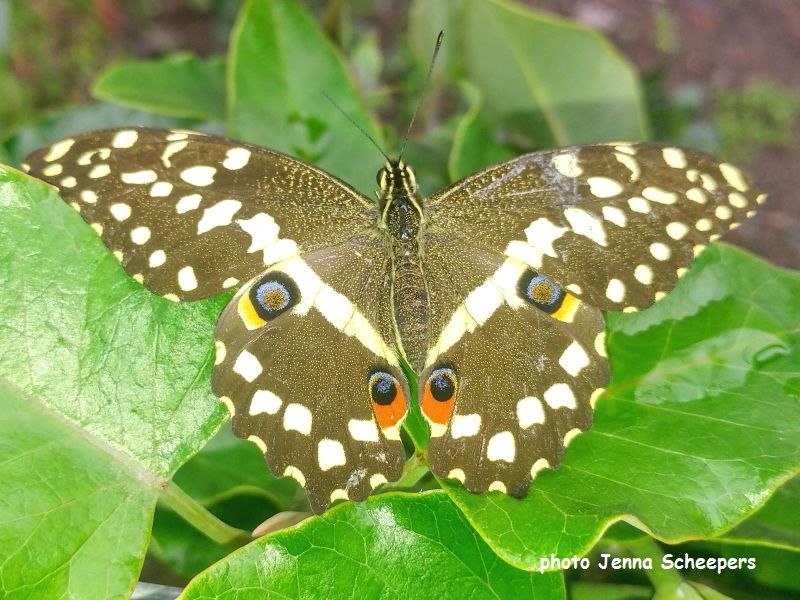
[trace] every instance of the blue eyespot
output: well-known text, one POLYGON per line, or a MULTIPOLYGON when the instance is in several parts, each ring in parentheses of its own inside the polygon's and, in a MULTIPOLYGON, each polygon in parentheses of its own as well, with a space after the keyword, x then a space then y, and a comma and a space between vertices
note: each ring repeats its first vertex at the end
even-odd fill
POLYGON ((432 372, 429 378, 428 383, 431 396, 436 400, 440 402, 444 402, 450 400, 455 394, 457 386, 457 379, 454 371, 450 368, 439 368, 432 372))
POLYGON ((547 277, 532 271, 528 270, 522 276, 519 281, 518 291, 525 300, 546 313, 552 314, 558 310, 563 302, 565 295, 564 290, 554 282, 547 277))
POLYGON ((382 371, 375 371, 369 376, 368 385, 370 396, 373 402, 379 405, 385 406, 391 404, 395 399, 398 393, 398 382, 395 377, 389 373, 382 371))
POLYGON ((252 286, 249 293, 250 299, 256 312, 261 319, 268 321, 273 319, 288 310, 300 300, 300 294, 293 280, 283 273, 279 272, 271 272, 266 275, 258 282, 252 286))

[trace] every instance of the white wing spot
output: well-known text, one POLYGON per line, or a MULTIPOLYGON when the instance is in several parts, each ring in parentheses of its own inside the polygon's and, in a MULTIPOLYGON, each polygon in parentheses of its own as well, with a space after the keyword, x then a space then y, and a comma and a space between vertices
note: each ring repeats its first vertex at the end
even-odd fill
POLYGON ((704 204, 708 201, 707 197, 705 193, 701 188, 693 187, 686 192, 686 197, 690 200, 696 203, 700 204, 704 204))
POLYGON ((92 168, 92 169, 88 174, 88 178, 96 179, 104 177, 110 174, 111 170, 109 164, 99 164, 92 168))
POLYGON ((350 419, 348 423, 348 429, 351 436, 355 441, 372 442, 379 442, 379 434, 377 425, 373 419, 360 420, 358 419, 350 419))
POLYGON ((574 394, 571 388, 565 383, 558 383, 553 385, 544 392, 543 396, 546 403, 553 409, 564 408, 576 409, 576 402, 574 394))
POLYGON ((121 222, 127 219, 131 216, 131 208, 128 204, 122 203, 115 203, 108 208, 112 215, 116 220, 121 222))
POLYGON ((672 239, 676 240, 680 240, 684 238, 689 231, 689 227, 685 224, 680 222, 670 222, 666 227, 666 232, 672 239))
POLYGON ((67 153, 75 142, 75 139, 68 138, 60 141, 50 146, 48 153, 42 159, 47 162, 52 162, 61 158, 67 153))
POLYGON ((153 184, 150 189, 149 194, 152 197, 167 197, 171 193, 173 189, 173 185, 166 181, 160 181, 153 184))
POLYGON ((727 220, 731 219, 733 213, 731 209, 727 206, 723 205, 718 205, 715 210, 715 215, 718 219, 723 220, 727 220))
POLYGON ((251 156, 251 152, 244 148, 231 148, 226 153, 226 157, 222 164, 226 169, 233 170, 237 170, 242 168, 247 165, 251 156))
POLYGON ((283 422, 283 427, 286 431, 293 430, 297 431, 305 435, 309 435, 312 427, 312 414, 308 408, 298 403, 292 403, 287 406, 284 413, 283 422))
POLYGON ((488 486, 488 491, 497 491, 503 493, 507 493, 507 489, 505 484, 498 480, 493 482, 488 486))
POLYGON ((613 277, 609 282, 605 293, 608 299, 617 303, 622 302, 625 296, 626 291, 624 283, 620 280, 613 277))
POLYGON ((666 205, 670 205, 676 202, 678 197, 676 193, 667 191, 661 188, 654 186, 648 186, 642 192, 642 196, 648 200, 666 205))
POLYGON ((193 269, 191 266, 187 266, 180 269, 178 273, 178 283, 180 288, 185 291, 190 291, 196 289, 198 285, 198 282, 193 269))
POLYGON ((603 357, 607 357, 606 344, 606 335, 605 331, 601 331, 595 338, 594 343, 594 347, 595 351, 599 356, 603 357))
POLYGON ((231 416, 231 417, 235 416, 236 412, 235 406, 230 398, 226 396, 222 396, 218 399, 226 406, 231 416))
POLYGON ((243 350, 236 359, 233 366, 233 371, 238 374, 248 382, 252 382, 261 375, 263 368, 260 362, 253 354, 246 350, 243 350))
POLYGON ((567 208, 564 212, 564 216, 570 224, 572 231, 589 239, 602 246, 607 246, 606 232, 600 219, 580 208, 567 208))
POLYGON ((314 299, 314 305, 324 317, 340 331, 343 331, 350 321, 354 314, 355 308, 349 300, 344 295, 340 294, 329 287, 325 285, 316 295, 314 299))
POLYGON ((213 183, 216 170, 214 167, 206 166, 201 166, 188 167, 180 173, 180 178, 187 183, 199 187, 203 187, 211 185, 213 183))
POLYGON ((685 154, 681 149, 673 147, 662 148, 662 153, 665 163, 669 166, 676 169, 685 169, 687 166, 687 162, 685 154))
POLYGON ((250 415, 265 414, 273 415, 277 413, 282 405, 282 400, 275 394, 268 390, 259 390, 253 394, 248 411, 250 415))
POLYGON ((171 130, 173 131, 166 137, 167 141, 175 141, 184 140, 188 138, 188 132, 183 131, 179 130, 171 130))
POLYGON ((627 224, 627 218, 623 210, 617 207, 611 206, 602 206, 602 212, 604 219, 620 227, 625 227, 627 224))
POLYGON ((631 172, 630 179, 629 177, 630 182, 635 182, 640 178, 641 172, 638 162, 635 158, 628 154, 620 153, 615 153, 615 158, 631 172))
POLYGON ((717 189, 718 185, 715 179, 709 174, 705 173, 700 174, 701 183, 702 187, 709 191, 713 191, 717 189))
POLYGON ((613 145, 614 149, 619 152, 631 155, 636 155, 637 153, 636 149, 632 146, 627 144, 617 144, 613 145))
MULTIPOLYGON (((172 156, 186 148, 188 144, 188 141, 174 141, 166 146, 161 156, 161 160, 165 167, 172 167, 171 158, 172 156)), ((169 135, 167 139, 169 140, 169 135)))
POLYGON ((149 257, 148 263, 150 267, 155 268, 162 266, 166 261, 166 254, 164 250, 155 250, 149 257))
POLYGON ((125 183, 139 185, 151 183, 157 180, 157 173, 152 170, 143 170, 135 172, 121 173, 121 180, 125 183))
POLYGON ((197 234, 199 235, 207 232, 217 227, 226 226, 231 224, 234 216, 241 208, 242 204, 239 200, 227 199, 219 202, 205 209, 201 218, 197 226, 197 234))
POLYGON ((727 182, 733 187, 742 192, 746 192, 749 188, 745 180, 741 171, 736 167, 727 163, 721 163, 719 166, 720 171, 727 182))
POLYGON ((225 290, 226 289, 236 286, 239 282, 240 281, 236 278, 234 277, 230 277, 223 281, 222 286, 225 290))
POLYGON ((225 359, 227 351, 225 344, 219 340, 215 340, 215 365, 221 364, 225 359))
POLYGON ((542 253, 555 258, 557 255, 553 247, 553 243, 564 235, 568 228, 554 225, 549 219, 542 217, 531 223, 525 230, 527 241, 534 249, 538 250, 542 253))
POLYGON ((583 369, 590 364, 589 358, 585 351, 578 342, 573 341, 564 351, 559 359, 559 363, 563 369, 573 377, 577 377, 583 369))
POLYGON ((548 460, 544 458, 539 458, 532 466, 530 471, 532 478, 535 478, 538 474, 542 470, 550 467, 550 464, 548 460))
POLYGON ((371 489, 375 489, 380 486, 388 482, 386 476, 380 473, 376 473, 370 477, 369 482, 371 489))
POLYGON ((339 441, 328 439, 321 439, 318 444, 317 458, 321 471, 327 471, 336 466, 341 466, 346 464, 346 458, 343 445, 339 441))
POLYGON ((291 465, 286 467, 284 471, 284 476, 288 476, 294 479, 303 487, 305 487, 306 481, 304 476, 302 472, 296 467, 291 465))
POLYGON ((267 446, 265 441, 257 436, 253 435, 249 435, 247 439, 258 447, 262 454, 266 454, 267 450, 267 446))
POLYGON ((644 264, 640 264, 635 268, 634 272, 634 276, 636 280, 645 285, 650 285, 654 278, 654 274, 653 269, 649 266, 644 264))
POLYGON ((620 194, 624 189, 622 185, 615 180, 605 177, 590 177, 587 181, 590 187, 591 194, 599 198, 609 198, 620 194))
POLYGON ((748 204, 748 200, 742 193, 734 192, 728 195, 728 200, 731 205, 737 208, 745 208, 748 204))
POLYGON ((478 414, 471 414, 467 415, 455 415, 452 420, 451 425, 451 435, 454 439, 458 438, 475 436, 480 431, 481 421, 481 416, 478 414))
POLYGON ((96 193, 90 190, 85 190, 80 193, 81 199, 85 202, 91 204, 95 204, 98 199, 96 193))
POLYGON ((650 245, 649 250, 653 257, 660 261, 664 261, 668 260, 671 256, 671 250, 665 243, 657 242, 650 245))
POLYGON ((713 226, 713 222, 707 218, 701 218, 696 222, 695 227, 698 230, 704 232, 711 230, 713 226))
POLYGON ((63 178, 60 182, 60 186, 64 188, 74 188, 77 184, 77 180, 74 176, 70 176, 63 178))
POLYGON ((589 399, 590 401, 590 406, 594 409, 596 405, 598 399, 604 392, 606 388, 596 388, 591 394, 589 399))
POLYGON ((459 468, 454 468, 448 473, 447 478, 450 479, 454 479, 459 481, 463 484, 466 478, 463 470, 459 468))
POLYGON ((63 171, 63 166, 59 163, 55 163, 49 165, 42 170, 42 174, 49 177, 59 176, 63 171))
POLYGON ((557 155, 553 159, 554 166, 558 172, 567 177, 574 178, 580 176, 583 172, 582 168, 579 166, 577 154, 573 153, 566 153, 557 155))
POLYGON ((487 282, 471 291, 465 300, 464 305, 468 313, 479 325, 483 325, 491 316, 503 303, 503 296, 502 292, 497 286, 487 282))
POLYGON ((651 211, 651 207, 650 203, 646 200, 642 198, 638 197, 633 197, 628 200, 628 204, 632 211, 643 214, 647 214, 651 211))
POLYGON ((97 234, 102 236, 103 232, 103 226, 99 223, 94 222, 96 223, 91 223, 91 227, 97 234))
POLYGON ((132 230, 130 234, 131 239, 135 244, 139 245, 143 245, 150 239, 151 235, 151 230, 147 227, 141 226, 132 230))
POLYGON ((509 431, 505 431, 496 434, 490 439, 487 445, 487 458, 492 461, 504 461, 510 463, 514 462, 516 450, 515 445, 515 440, 513 434, 509 431))
POLYGON ((518 401, 516 407, 516 412, 518 424, 521 429, 527 429, 535 424, 543 424, 545 421, 545 415, 542 403, 537 397, 529 396, 518 401))
POLYGON ((578 428, 573 428, 565 434, 563 441, 565 447, 569 445, 574 438, 583 432, 578 428))
POLYGON ((138 139, 138 133, 134 130, 124 130, 116 133, 111 144, 113 148, 129 148, 133 146, 138 139))
POLYGON ((278 239, 279 227, 271 216, 265 213, 258 213, 249 219, 241 219, 237 220, 237 224, 251 237, 251 242, 247 251, 250 253, 263 250, 278 239))
POLYGON ((183 214, 192 210, 196 209, 200 204, 202 197, 200 194, 193 194, 184 196, 177 202, 176 207, 176 212, 179 214, 183 214))

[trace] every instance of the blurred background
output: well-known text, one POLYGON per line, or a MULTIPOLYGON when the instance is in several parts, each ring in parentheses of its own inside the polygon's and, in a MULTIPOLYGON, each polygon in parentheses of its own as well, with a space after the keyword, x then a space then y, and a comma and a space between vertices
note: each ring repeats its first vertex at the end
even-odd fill
MULTIPOLYGON (((744 166, 771 196, 753 224, 732 233, 727 240, 748 248, 782 266, 800 268, 800 218, 795 197, 800 186, 800 145, 800 1, 791 0, 527 0, 522 3, 565 16, 602 32, 633 62, 643 82, 653 139, 694 146, 744 166)), ((240 3, 236 0, 0 0, 0 139, 8 139, 28 125, 72 105, 92 102, 91 85, 101 70, 123 59, 156 57, 177 51, 189 51, 203 57, 223 55, 240 3)), ((407 3, 389 1, 316 0, 306 3, 330 35, 356 64, 356 72, 370 107, 387 122, 406 113, 395 98, 412 60, 405 40, 407 3)))

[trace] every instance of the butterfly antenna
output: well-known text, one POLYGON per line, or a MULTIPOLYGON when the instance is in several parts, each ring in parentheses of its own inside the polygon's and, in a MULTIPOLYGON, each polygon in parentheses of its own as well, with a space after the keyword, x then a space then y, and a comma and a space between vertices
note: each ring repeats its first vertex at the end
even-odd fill
POLYGON ((387 162, 391 162, 391 160, 373 137, 359 124, 349 115, 324 91, 322 93, 329 102, 353 125, 362 133, 366 136, 369 140, 378 150, 383 156, 387 162))
POLYGON ((420 92, 419 99, 412 116, 401 146, 399 157, 401 159, 405 151, 410 133, 414 124, 417 114, 421 106, 424 97, 424 93, 429 83, 443 39, 444 33, 443 30, 438 33, 434 50, 423 86, 420 92))

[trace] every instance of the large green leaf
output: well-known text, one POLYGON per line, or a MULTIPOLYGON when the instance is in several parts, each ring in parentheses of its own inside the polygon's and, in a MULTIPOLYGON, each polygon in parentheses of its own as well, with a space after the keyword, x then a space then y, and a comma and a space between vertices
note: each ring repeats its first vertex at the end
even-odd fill
POLYGON ((570 444, 560 470, 540 473, 526 499, 521 501, 494 493, 479 497, 445 481, 444 487, 487 542, 505 559, 521 568, 538 569, 541 557, 583 555, 610 523, 624 519, 669 542, 718 535, 754 513, 777 487, 798 471, 800 464, 800 322, 800 274, 781 270, 736 249, 715 245, 705 252, 672 293, 645 312, 627 315, 608 315, 608 342, 613 381, 597 406, 593 428, 570 444))
POLYGON ((269 0, 249 0, 242 10, 231 40, 228 77, 228 123, 231 136, 290 154, 317 165, 371 196, 375 186, 375 174, 383 159, 365 136, 342 116, 322 93, 327 93, 345 112, 376 139, 381 139, 378 130, 360 99, 357 89, 339 54, 318 28, 311 17, 299 3, 269 0))
POLYGON ((2 385, 2 503, 0 507, 0 556, 8 557, 0 567, 0 580, 8 597, 47 597, 116 598, 128 595, 140 568, 156 496, 179 465, 206 443, 226 417, 211 393, 208 381, 213 359, 212 330, 222 304, 220 299, 181 305, 156 297, 126 275, 92 229, 45 185, 14 171, 0 171, 0 381, 2 385))
POLYGON ((191 54, 181 53, 154 60, 123 63, 106 70, 98 79, 93 88, 93 94, 97 98, 157 114, 202 120, 221 121, 225 120, 225 61, 217 57, 204 62, 191 54))
POLYGON ((430 47, 439 29, 445 28, 447 49, 443 54, 444 68, 454 77, 462 77, 479 88, 485 102, 487 119, 494 130, 504 132, 508 139, 527 149, 618 139, 641 139, 648 134, 638 81, 633 68, 600 34, 584 26, 502 0, 461 0, 445 3, 434 0, 416 0, 412 8, 409 34, 418 59, 423 62, 429 61, 430 47))
POLYGON ((360 598, 390 597, 395 598, 563 598, 563 580, 559 573, 538 574, 518 570, 500 560, 470 527, 462 515, 442 493, 437 491, 419 495, 391 493, 371 498, 361 504, 348 503, 302 523, 298 527, 262 538, 226 558, 193 580, 181 598, 185 600, 208 598, 247 600, 267 597, 360 598))

